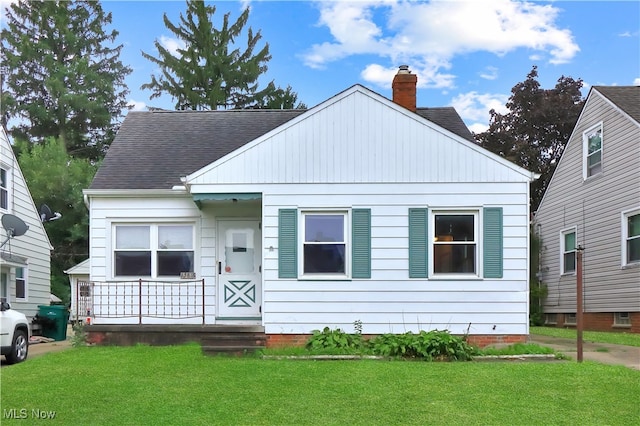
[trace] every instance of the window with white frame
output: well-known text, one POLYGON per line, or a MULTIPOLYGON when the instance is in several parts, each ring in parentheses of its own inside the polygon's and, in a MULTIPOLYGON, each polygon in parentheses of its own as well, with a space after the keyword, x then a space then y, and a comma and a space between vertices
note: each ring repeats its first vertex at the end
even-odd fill
POLYGON ((433 262, 432 269, 434 274, 478 274, 478 211, 470 211, 454 212, 448 211, 434 211, 432 217, 433 231, 433 262))
POLYGON ((561 274, 572 274, 576 272, 576 232, 575 227, 561 232, 560 242, 561 260, 561 274))
POLYGON ((614 314, 614 326, 620 326, 624 327, 629 326, 631 325, 630 314, 627 312, 617 312, 615 313, 614 314))
POLYGON ((302 230, 301 235, 302 255, 301 259, 303 275, 342 275, 347 276, 349 272, 349 252, 347 248, 349 244, 348 214, 345 210, 341 212, 303 211, 302 216, 302 230))
POLYGON ((179 277, 182 272, 194 272, 194 227, 190 224, 123 224, 114 226, 113 274, 117 277, 123 276, 130 277, 179 277))
POLYGON ((602 145, 603 141, 602 132, 602 122, 584 132, 583 135, 583 171, 585 179, 589 177, 593 176, 602 172, 602 145))
POLYGON ((568 313, 564 314, 564 324, 571 325, 575 325, 577 322, 577 314, 575 313, 568 313))
POLYGON ((5 302, 9 302, 8 279, 8 273, 4 272, 0 272, 0 301, 5 302))
POLYGON ((622 241, 623 265, 635 264, 640 263, 640 209, 623 213, 622 236, 622 241))
POLYGON ((23 300, 23 301, 27 299, 27 284, 26 277, 27 277, 25 268, 21 267, 17 267, 15 270, 15 296, 16 300, 23 300))
POLYGON ((9 175, 9 171, 4 167, 0 167, 0 209, 5 210, 9 210, 9 181, 8 183, 9 175))

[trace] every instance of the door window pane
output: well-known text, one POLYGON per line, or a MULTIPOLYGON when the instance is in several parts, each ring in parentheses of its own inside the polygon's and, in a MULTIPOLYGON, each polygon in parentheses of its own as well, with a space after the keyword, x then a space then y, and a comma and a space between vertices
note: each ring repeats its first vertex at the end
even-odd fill
POLYGON ((249 228, 228 229, 225 234, 225 250, 224 269, 223 273, 232 274, 249 274, 254 272, 255 268, 254 230, 249 228))

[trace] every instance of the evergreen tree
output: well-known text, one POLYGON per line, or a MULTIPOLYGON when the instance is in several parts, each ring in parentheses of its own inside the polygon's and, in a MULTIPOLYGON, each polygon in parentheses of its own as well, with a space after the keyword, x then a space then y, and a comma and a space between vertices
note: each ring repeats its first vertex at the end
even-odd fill
MULTIPOLYGON (((88 249, 89 219, 83 200, 82 190, 89 187, 99 165, 87 159, 73 158, 66 153, 64 144, 60 139, 49 138, 42 143, 30 147, 26 146, 21 147, 18 161, 37 208, 46 203, 52 210, 63 214, 60 219, 44 224, 54 249, 51 253, 51 291, 65 302, 69 302, 69 281, 64 271, 89 257, 88 249)), ((28 145, 23 141, 16 141, 16 145, 28 145)))
POLYGON ((561 76, 553 89, 542 89, 537 79, 538 75, 535 65, 525 80, 512 87, 510 99, 505 106, 510 110, 505 114, 499 114, 494 109, 490 111, 490 128, 486 131, 475 136, 480 145, 526 169, 541 174, 540 178, 531 184, 531 211, 537 209, 582 109, 584 101, 581 95, 582 80, 561 76))
POLYGON ((99 2, 91 1, 20 1, 10 4, 6 11, 6 26, 1 32, 4 61, 2 88, 1 111, 4 124, 17 123, 10 130, 14 138, 41 144, 47 137, 55 137, 63 141, 68 153, 78 157, 100 159, 115 135, 118 120, 126 107, 126 96, 128 92, 123 79, 132 71, 118 59, 122 45, 111 47, 119 32, 104 30, 112 20, 111 14, 105 14, 99 2))
POLYGON ((142 51, 142 56, 160 67, 162 73, 158 76, 152 74, 150 82, 142 85, 141 89, 152 89, 151 99, 159 97, 164 93, 169 94, 175 101, 175 108, 179 110, 189 109, 198 110, 225 108, 254 108, 267 106, 269 97, 280 99, 282 105, 289 105, 285 96, 287 92, 276 88, 272 81, 264 89, 258 90, 258 79, 267 69, 267 63, 271 58, 267 43, 255 54, 253 53, 262 37, 260 31, 254 33, 250 27, 247 32, 246 48, 240 49, 240 38, 249 16, 249 9, 245 10, 235 22, 230 25, 230 13, 224 15, 221 29, 216 28, 211 20, 217 8, 198 0, 187 0, 186 16, 181 13, 179 26, 174 24, 164 15, 165 26, 180 40, 184 43, 184 48, 178 49, 176 56, 156 40, 155 45, 159 54, 158 58, 142 51))

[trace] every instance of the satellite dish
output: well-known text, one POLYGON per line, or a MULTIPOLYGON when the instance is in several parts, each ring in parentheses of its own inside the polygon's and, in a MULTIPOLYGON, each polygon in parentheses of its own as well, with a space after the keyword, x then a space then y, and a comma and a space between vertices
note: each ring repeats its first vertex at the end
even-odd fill
POLYGON ((27 224, 23 220, 16 216, 11 214, 4 214, 0 221, 7 234, 6 240, 0 244, 0 247, 4 246, 10 239, 16 237, 21 236, 25 234, 29 228, 27 224))
POLYGON ((60 213, 56 212, 55 213, 45 204, 43 204, 40 209, 40 214, 41 220, 43 223, 52 221, 61 218, 62 216, 60 213))

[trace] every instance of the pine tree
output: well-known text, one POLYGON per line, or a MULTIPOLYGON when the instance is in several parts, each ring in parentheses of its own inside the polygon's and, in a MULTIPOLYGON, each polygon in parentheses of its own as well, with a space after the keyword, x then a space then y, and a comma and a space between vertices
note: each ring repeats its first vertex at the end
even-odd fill
POLYGON ((122 45, 111 47, 119 32, 104 30, 112 21, 111 13, 106 14, 99 3, 94 1, 29 1, 21 0, 6 9, 6 26, 1 33, 4 58, 1 107, 3 124, 16 124, 9 128, 14 138, 28 141, 32 144, 42 143, 47 137, 55 137, 63 142, 70 155, 92 159, 100 159, 112 140, 126 105, 127 88, 123 80, 132 71, 118 59, 122 45))
POLYGON ((525 81, 516 84, 511 91, 512 95, 506 105, 509 110, 506 114, 501 114, 491 109, 490 128, 476 137, 480 145, 526 169, 541 174, 540 178, 532 182, 530 191, 532 212, 537 209, 582 109, 584 101, 581 96, 582 80, 561 76, 553 89, 542 89, 538 80, 537 67, 534 66, 525 81))
POLYGON ((180 40, 184 43, 184 48, 179 48, 175 56, 156 39, 155 44, 159 54, 157 58, 143 51, 142 56, 160 67, 161 75, 152 75, 149 83, 142 85, 141 89, 152 89, 151 100, 167 93, 175 100, 175 109, 212 110, 223 108, 242 108, 261 107, 269 103, 265 98, 272 97, 282 97, 282 104, 288 105, 283 89, 276 89, 272 81, 264 89, 258 90, 258 78, 267 71, 267 63, 271 58, 267 43, 255 54, 253 53, 262 37, 260 31, 254 33, 250 27, 247 32, 246 48, 240 50, 240 38, 249 16, 249 9, 246 9, 234 23, 230 24, 230 13, 224 14, 221 29, 215 28, 212 20, 217 8, 198 0, 187 0, 186 16, 181 13, 179 26, 174 24, 164 15, 165 26, 180 40))

